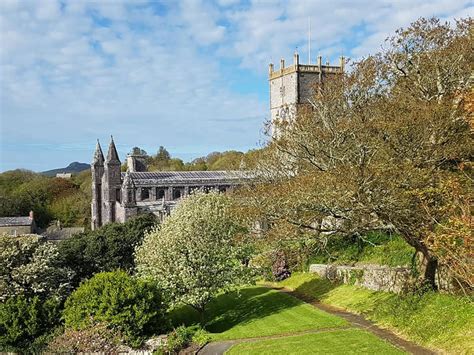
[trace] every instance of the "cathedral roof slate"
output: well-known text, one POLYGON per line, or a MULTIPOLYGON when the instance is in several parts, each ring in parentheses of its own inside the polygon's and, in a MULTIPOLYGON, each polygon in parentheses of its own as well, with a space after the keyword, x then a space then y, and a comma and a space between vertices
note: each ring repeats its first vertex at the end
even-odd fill
MULTIPOLYGON (((235 183, 241 180, 246 180, 251 177, 248 173, 241 171, 158 171, 156 172, 129 172, 130 176, 135 183, 142 184, 178 183, 189 184, 195 182, 212 182, 219 183, 231 182, 235 183)), ((122 173, 122 177, 125 178, 125 173, 122 173)))

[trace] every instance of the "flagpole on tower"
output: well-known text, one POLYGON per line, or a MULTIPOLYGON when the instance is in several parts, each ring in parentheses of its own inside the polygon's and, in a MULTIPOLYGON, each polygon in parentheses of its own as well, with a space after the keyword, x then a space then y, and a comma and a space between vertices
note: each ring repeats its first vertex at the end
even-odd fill
POLYGON ((312 64, 311 63, 311 19, 312 18, 308 17, 308 65, 312 64))

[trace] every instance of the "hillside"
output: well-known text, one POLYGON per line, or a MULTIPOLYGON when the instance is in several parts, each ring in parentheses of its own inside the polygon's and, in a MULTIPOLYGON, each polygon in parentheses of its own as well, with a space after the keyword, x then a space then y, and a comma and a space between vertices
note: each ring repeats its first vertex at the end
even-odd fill
POLYGON ((79 173, 90 168, 89 164, 77 162, 73 162, 66 167, 64 168, 60 168, 41 172, 41 174, 49 176, 54 176, 58 173, 79 173))

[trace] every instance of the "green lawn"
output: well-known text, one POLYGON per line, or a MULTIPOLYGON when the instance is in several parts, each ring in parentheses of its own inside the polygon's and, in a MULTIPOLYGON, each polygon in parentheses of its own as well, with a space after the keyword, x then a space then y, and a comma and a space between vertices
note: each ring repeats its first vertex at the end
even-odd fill
POLYGON ((390 328, 410 339, 424 346, 442 350, 449 353, 474 354, 474 304, 470 298, 430 292, 424 294, 398 295, 392 293, 371 291, 363 288, 349 285, 335 285, 310 273, 296 273, 292 277, 276 285, 292 289, 301 294, 310 296, 319 300, 324 303, 347 309, 352 312, 364 314, 368 318, 383 326, 390 328))
POLYGON ((241 355, 252 354, 355 354, 382 354, 386 355, 395 354, 404 354, 404 352, 394 347, 390 344, 365 331, 357 329, 349 329, 345 330, 341 330, 287 337, 275 339, 270 339, 241 343, 234 346, 225 353, 228 355, 237 354, 241 355))
MULTIPOLYGON (((312 306, 280 292, 263 287, 248 287, 236 292, 221 295, 211 302, 205 315, 205 329, 210 332, 213 340, 224 340, 257 337, 298 332, 313 329, 331 328, 349 325, 345 320, 317 309, 312 306)), ((183 324, 188 325, 197 323, 199 318, 196 312, 189 307, 182 307, 172 312, 172 319, 175 326, 183 324)))

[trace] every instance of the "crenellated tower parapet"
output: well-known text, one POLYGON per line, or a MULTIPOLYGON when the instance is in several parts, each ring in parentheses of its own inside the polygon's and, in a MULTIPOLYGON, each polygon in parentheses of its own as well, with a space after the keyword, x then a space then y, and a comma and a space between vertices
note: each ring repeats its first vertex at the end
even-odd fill
POLYGON ((279 70, 275 70, 274 65, 270 62, 269 69, 270 99, 270 112, 272 124, 279 121, 291 121, 296 115, 299 109, 310 104, 310 100, 314 97, 317 89, 324 81, 329 79, 344 72, 344 65, 345 59, 341 56, 339 65, 332 65, 328 62, 322 64, 322 57, 318 56, 316 64, 309 63, 305 64, 300 63, 299 54, 295 52, 293 58, 293 64, 285 67, 285 61, 281 58, 279 70))

